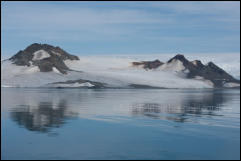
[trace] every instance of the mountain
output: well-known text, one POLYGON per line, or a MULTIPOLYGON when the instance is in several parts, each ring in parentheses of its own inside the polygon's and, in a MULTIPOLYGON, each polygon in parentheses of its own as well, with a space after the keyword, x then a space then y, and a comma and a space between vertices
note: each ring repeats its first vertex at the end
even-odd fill
POLYGON ((16 55, 15 55, 8 60, 10 60, 15 64, 21 66, 28 66, 33 65, 38 66, 41 72, 47 72, 52 71, 56 69, 63 74, 67 74, 66 73, 69 69, 64 62, 64 60, 79 60, 78 56, 71 55, 59 47, 55 47, 47 44, 42 44, 34 43, 22 51, 21 49, 16 55))
POLYGON ((104 57, 79 57, 70 54, 59 47, 55 47, 47 44, 41 44, 35 43, 20 51, 9 59, 5 60, 1 62, 1 79, 2 87, 48 87, 97 88, 215 88, 240 87, 240 81, 232 77, 232 76, 212 62, 210 62, 204 65, 200 60, 189 61, 184 56, 179 54, 170 59, 166 62, 163 62, 157 59, 153 61, 136 61, 132 59, 127 59, 104 57))
POLYGON ((187 74, 187 78, 200 78, 204 79, 209 80, 213 83, 215 87, 222 87, 226 84, 225 83, 235 82, 233 83, 239 83, 239 81, 234 78, 229 74, 219 67, 212 62, 210 62, 206 65, 203 65, 201 61, 199 60, 195 60, 191 62, 186 59, 183 55, 178 55, 168 61, 168 63, 172 62, 173 61, 178 60, 182 62, 185 68, 189 71, 187 74))
MULTIPOLYGON (((201 61, 199 60, 190 61, 185 58, 184 55, 178 54, 169 60, 165 63, 161 63, 157 66, 154 67, 156 68, 147 68, 150 69, 155 69, 159 67, 160 68, 164 70, 168 69, 173 70, 173 69, 177 72, 182 72, 186 74, 186 78, 191 79, 201 79, 210 81, 210 83, 212 83, 214 87, 224 87, 230 85, 230 83, 237 83, 237 86, 240 82, 240 81, 236 79, 219 67, 212 62, 210 62, 206 65, 203 65, 201 61)), ((143 64, 144 64, 143 69, 147 69, 145 60, 141 62, 132 62, 133 66, 139 66, 143 64)), ((161 62, 158 60, 154 60, 156 61, 148 61, 149 65, 155 62, 161 62)))

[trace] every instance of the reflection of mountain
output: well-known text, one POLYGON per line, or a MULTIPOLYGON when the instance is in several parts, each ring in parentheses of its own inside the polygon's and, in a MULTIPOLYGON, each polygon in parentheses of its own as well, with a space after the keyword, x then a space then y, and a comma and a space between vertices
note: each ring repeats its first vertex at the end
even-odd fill
POLYGON ((21 126, 29 130, 43 132, 48 132, 53 128, 58 127, 62 127, 66 120, 73 118, 100 120, 113 122, 131 120, 135 119, 135 116, 145 117, 166 120, 181 122, 189 121, 198 123, 201 121, 209 122, 208 118, 221 115, 228 110, 221 107, 225 104, 228 104, 230 99, 239 99, 239 91, 233 90, 170 90, 166 89, 156 90, 131 90, 105 89, 101 90, 79 89, 22 89, 24 88, 10 89, 4 88, 2 91, 2 111, 10 111, 10 117, 21 126))
POLYGON ((29 130, 34 131, 44 132, 48 132, 52 128, 57 128, 63 125, 64 124, 66 119, 76 116, 77 114, 72 113, 72 116, 68 116, 66 113, 67 103, 66 105, 66 100, 60 100, 58 104, 54 106, 53 102, 39 102, 38 107, 33 109, 33 108, 28 105, 29 106, 23 106, 16 108, 11 112, 11 116, 13 120, 19 124, 21 126, 23 126, 29 130))
POLYGON ((157 119, 164 119, 179 122, 184 122, 188 121, 188 115, 191 115, 195 117, 208 116, 217 116, 216 112, 220 110, 221 104, 222 104, 227 101, 227 99, 222 92, 212 92, 207 95, 200 97, 197 98, 190 95, 184 99, 183 99, 181 103, 178 103, 172 102, 168 104, 166 103, 136 103, 132 105, 132 114, 135 116, 140 115, 149 117, 157 119))

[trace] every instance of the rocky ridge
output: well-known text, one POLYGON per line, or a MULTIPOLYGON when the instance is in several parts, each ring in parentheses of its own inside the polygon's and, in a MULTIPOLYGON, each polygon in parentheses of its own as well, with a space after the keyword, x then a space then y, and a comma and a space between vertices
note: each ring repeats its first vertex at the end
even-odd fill
POLYGON ((205 65, 199 60, 190 61, 185 58, 184 55, 178 54, 169 60, 165 63, 157 63, 155 62, 160 62, 159 60, 151 61, 132 62, 132 66, 137 66, 144 65, 143 68, 146 69, 154 69, 161 68, 163 64, 164 65, 169 65, 174 63, 178 61, 181 62, 184 67, 185 68, 178 72, 185 72, 186 76, 186 78, 193 79, 199 79, 208 80, 212 82, 215 88, 216 87, 224 87, 225 83, 240 83, 240 81, 236 79, 219 67, 212 62, 210 62, 205 65))

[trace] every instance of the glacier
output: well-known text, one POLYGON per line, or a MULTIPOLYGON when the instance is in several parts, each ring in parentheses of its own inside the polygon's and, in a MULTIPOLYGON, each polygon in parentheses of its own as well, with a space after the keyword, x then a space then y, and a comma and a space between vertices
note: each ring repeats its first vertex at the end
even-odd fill
MULTIPOLYGON (((200 79, 186 79, 180 75, 184 73, 179 72, 184 69, 181 62, 175 62, 170 65, 164 65, 159 68, 147 71, 141 68, 132 67, 131 62, 142 60, 153 60, 154 57, 162 61, 165 61, 173 55, 168 54, 156 54, 147 56, 141 55, 136 55, 130 56, 124 55, 114 56, 116 55, 98 56, 79 56, 79 60, 64 60, 65 64, 72 70, 66 74, 62 74, 55 69, 50 72, 40 72, 38 68, 32 65, 28 66, 18 66, 7 60, 1 61, 1 87, 43 87, 54 82, 82 79, 105 83, 109 85, 109 87, 126 87, 131 84, 137 84, 165 88, 213 88, 212 84, 206 80, 200 79)), ((238 78, 240 74, 240 70, 238 68, 240 63, 240 59, 230 59, 230 55, 222 55, 217 58, 214 54, 210 56, 189 54, 184 54, 188 58, 193 59, 197 58, 204 62, 211 59, 211 60, 215 58, 214 62, 224 69, 235 75, 238 78), (235 61, 235 63, 231 63, 230 61, 235 61)), ((80 85, 76 84, 73 86, 91 86, 87 83, 80 85)), ((227 86, 229 87, 233 84, 229 84, 227 86)), ((45 54, 41 57, 49 55, 45 54)), ((62 86, 66 88, 66 85, 62 86)))

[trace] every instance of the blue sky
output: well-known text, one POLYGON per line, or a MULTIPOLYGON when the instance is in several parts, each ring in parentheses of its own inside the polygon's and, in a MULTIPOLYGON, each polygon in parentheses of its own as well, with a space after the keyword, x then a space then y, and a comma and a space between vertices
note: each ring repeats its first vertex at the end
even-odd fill
POLYGON ((155 2, 58 2, 1 2, 1 19, 2 23, 1 30, 1 38, 2 42, 1 57, 9 57, 15 54, 16 52, 25 48, 29 45, 36 42, 41 43, 47 43, 52 45, 61 47, 70 53, 75 54, 87 54, 91 55, 102 54, 144 54, 167 53, 240 53, 240 2, 155 2))

